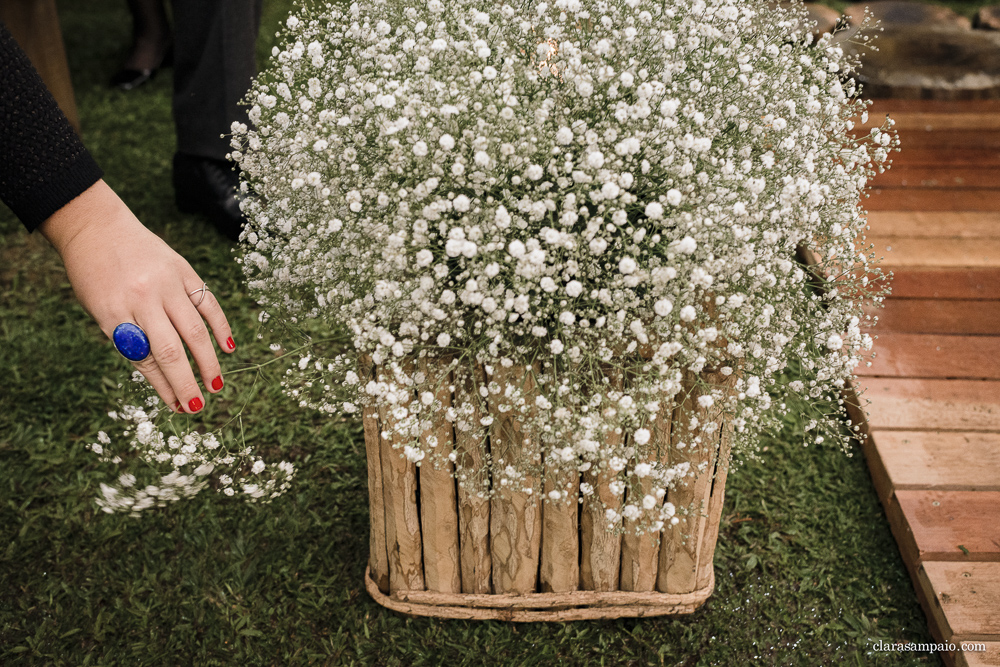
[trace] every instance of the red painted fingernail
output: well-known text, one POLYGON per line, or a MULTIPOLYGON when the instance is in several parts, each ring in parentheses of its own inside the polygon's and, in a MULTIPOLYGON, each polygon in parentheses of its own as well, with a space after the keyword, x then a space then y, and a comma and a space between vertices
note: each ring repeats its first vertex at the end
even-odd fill
POLYGON ((227 346, 230 350, 234 350, 235 348, 235 343, 232 337, 229 337, 226 342, 227 346))
POLYGON ((182 412, 181 405, 180 401, 179 400, 174 404, 175 411, 179 413, 182 412))
POLYGON ((218 391, 222 389, 223 385, 223 380, 221 376, 214 379, 211 384, 213 390, 218 391))
POLYGON ((203 403, 201 399, 196 397, 189 401, 188 406, 191 412, 196 412, 202 409, 203 403))

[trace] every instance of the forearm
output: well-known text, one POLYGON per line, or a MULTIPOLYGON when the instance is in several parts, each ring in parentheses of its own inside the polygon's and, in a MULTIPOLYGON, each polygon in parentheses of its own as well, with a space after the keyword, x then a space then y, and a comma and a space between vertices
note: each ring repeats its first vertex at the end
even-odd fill
POLYGON ((93 185, 102 175, 101 170, 84 147, 26 57, 0 23, 0 197, 14 212, 29 230, 33 230, 62 207, 93 185))

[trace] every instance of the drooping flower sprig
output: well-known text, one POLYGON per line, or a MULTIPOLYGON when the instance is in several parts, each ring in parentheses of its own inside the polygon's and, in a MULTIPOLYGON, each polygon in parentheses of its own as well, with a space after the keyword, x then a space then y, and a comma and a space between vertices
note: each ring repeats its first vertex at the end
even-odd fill
MULTIPOLYGON (((734 424, 736 452, 753 452, 761 432, 778 426, 789 392, 832 402, 871 345, 860 306, 878 273, 863 239, 865 220, 859 202, 867 182, 898 144, 890 124, 855 136, 853 123, 866 112, 848 73, 854 64, 828 35, 814 44, 801 9, 771 9, 750 0, 561 0, 534 2, 365 0, 346 7, 318 5, 288 19, 283 46, 249 93, 251 127, 234 124, 233 151, 250 193, 241 259, 250 288, 271 316, 292 324, 314 319, 352 334, 349 354, 304 356, 284 384, 301 402, 331 413, 378 410, 400 453, 422 465, 457 465, 456 476, 485 494, 504 487, 538 493, 538 476, 595 471, 612 476, 617 494, 653 481, 651 494, 630 494, 622 514, 657 530, 676 510, 662 499, 668 486, 692 471, 656 458, 652 423, 686 399, 734 424), (433 423, 449 422, 456 433, 486 441, 511 414, 525 426, 525 450, 488 452, 490 479, 464 468, 460 450, 430 434, 433 423), (796 248, 806 245, 822 256, 822 290, 810 288, 811 275, 796 260, 796 248), (809 375, 789 385, 774 380, 793 362, 809 375), (705 372, 733 381, 706 385, 705 372)), ((811 437, 844 441, 837 415, 825 415, 811 437)), ((685 420, 693 446, 718 426, 719 420, 685 420)), ((551 493, 553 500, 594 490, 580 477, 579 487, 551 493)))
POLYGON ((283 494, 290 488, 295 469, 290 461, 267 462, 245 442, 235 443, 219 429, 209 430, 191 422, 191 417, 175 414, 165 407, 139 372, 135 370, 118 407, 108 415, 119 426, 110 434, 102 430, 88 447, 101 461, 114 464, 119 471, 110 483, 101 483, 96 505, 106 513, 127 513, 137 517, 145 510, 170 504, 196 495, 211 485, 226 496, 242 498, 251 502, 266 503, 283 494))

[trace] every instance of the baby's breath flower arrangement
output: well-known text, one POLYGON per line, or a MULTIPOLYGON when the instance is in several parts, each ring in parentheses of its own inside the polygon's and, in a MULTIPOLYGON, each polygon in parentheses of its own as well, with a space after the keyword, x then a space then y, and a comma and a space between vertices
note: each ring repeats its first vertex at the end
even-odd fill
MULTIPOLYGON (((521 2, 366 0, 346 7, 320 4, 288 19, 284 45, 248 95, 254 128, 234 124, 233 155, 243 170, 250 223, 243 236, 243 265, 249 286, 269 314, 293 324, 310 319, 351 332, 350 352, 325 359, 316 351, 290 372, 285 388, 304 404, 332 413, 380 408, 400 454, 422 466, 457 463, 457 478, 483 495, 505 488, 541 495, 535 478, 590 470, 613 476, 612 490, 627 502, 608 516, 658 531, 678 511, 663 497, 675 480, 696 472, 656 457, 650 424, 693 392, 700 408, 713 408, 734 427, 734 452, 751 456, 762 431, 777 428, 791 394, 802 394, 815 406, 833 403, 872 341, 860 328, 872 261, 862 244, 865 221, 858 204, 869 177, 883 166, 897 141, 887 125, 855 138, 852 120, 866 115, 848 73, 853 64, 828 35, 813 44, 801 9, 781 10, 748 0, 564 0, 521 2), (426 435, 432 424, 446 422, 486 443, 497 432, 499 415, 515 415, 530 436, 515 456, 488 450, 479 471, 464 470, 455 450, 426 435), (806 244, 822 256, 823 289, 813 289, 795 250, 806 244), (775 381, 792 364, 806 376, 789 384, 775 381), (707 372, 730 380, 731 392, 701 380, 707 372)), ((839 416, 816 408, 810 439, 844 441, 839 416)), ((694 446, 720 425, 693 420, 684 425, 694 446)), ((593 485, 582 480, 578 488, 551 491, 551 500, 593 494, 593 485)))
POLYGON ((113 436, 104 431, 98 432, 96 442, 89 443, 89 448, 103 462, 114 464, 119 471, 112 483, 101 483, 96 505, 105 513, 128 513, 134 517, 151 508, 164 506, 196 495, 211 485, 226 496, 239 497, 251 502, 267 503, 290 489, 295 467, 289 461, 267 462, 244 443, 235 448, 220 430, 199 430, 186 416, 176 415, 165 407, 139 372, 135 371, 117 409, 108 414, 120 427, 113 436))

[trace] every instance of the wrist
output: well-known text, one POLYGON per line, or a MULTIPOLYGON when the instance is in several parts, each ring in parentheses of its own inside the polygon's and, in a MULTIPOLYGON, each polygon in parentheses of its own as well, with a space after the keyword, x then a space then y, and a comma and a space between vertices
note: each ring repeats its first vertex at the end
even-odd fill
POLYGON ((96 183, 58 210, 38 227, 38 231, 49 241, 61 256, 84 232, 98 232, 110 225, 117 216, 119 207, 127 211, 124 204, 103 180, 98 180, 96 183))

